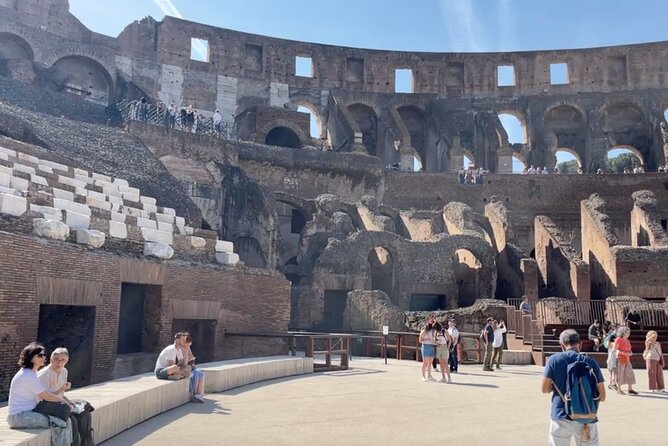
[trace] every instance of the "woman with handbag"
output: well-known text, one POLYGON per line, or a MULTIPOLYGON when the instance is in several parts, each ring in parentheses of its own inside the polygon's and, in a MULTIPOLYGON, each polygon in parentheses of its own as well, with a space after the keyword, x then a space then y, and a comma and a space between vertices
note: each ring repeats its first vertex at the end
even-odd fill
POLYGON ((627 326, 618 327, 617 336, 615 343, 615 348, 617 360, 616 375, 617 393, 622 395, 626 394, 622 390, 621 386, 625 384, 628 386, 628 395, 639 395, 633 388, 633 386, 636 382, 635 377, 630 358, 633 354, 631 344, 629 340, 630 332, 631 331, 627 326))
POLYGON ((9 393, 7 422, 10 428, 23 429, 52 428, 51 446, 70 446, 72 439, 71 424, 69 420, 70 407, 63 398, 47 391, 37 376, 37 371, 45 364, 46 350, 42 344, 32 343, 22 349, 18 363, 20 369, 11 381, 9 393))
POLYGON ((645 350, 642 355, 646 362, 646 367, 648 374, 649 388, 651 392, 660 393, 665 392, 664 387, 664 381, 663 372, 664 362, 663 355, 660 343, 657 342, 658 336, 657 332, 653 330, 646 333, 645 350))

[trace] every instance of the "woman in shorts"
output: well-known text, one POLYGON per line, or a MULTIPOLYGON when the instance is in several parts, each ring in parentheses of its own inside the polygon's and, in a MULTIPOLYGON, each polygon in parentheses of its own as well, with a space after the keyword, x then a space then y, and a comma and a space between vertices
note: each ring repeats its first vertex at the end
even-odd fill
POLYGON ((435 333, 432 322, 428 322, 427 324, 420 333, 419 337, 419 341, 421 344, 421 351, 423 360, 421 373, 422 375, 422 381, 435 381, 431 373, 432 362, 435 355, 435 342, 436 344, 435 333))

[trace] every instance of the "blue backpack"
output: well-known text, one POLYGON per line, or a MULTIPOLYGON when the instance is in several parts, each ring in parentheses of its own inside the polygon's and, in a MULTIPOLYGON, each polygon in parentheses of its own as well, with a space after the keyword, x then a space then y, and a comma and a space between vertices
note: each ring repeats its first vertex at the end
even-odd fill
POLYGON ((567 367, 566 393, 564 393, 554 384, 555 389, 564 403, 566 413, 571 420, 584 424, 589 424, 597 421, 597 413, 600 397, 597 386, 596 374, 592 368, 585 360, 587 357, 583 354, 579 354, 574 362, 570 363, 567 367))

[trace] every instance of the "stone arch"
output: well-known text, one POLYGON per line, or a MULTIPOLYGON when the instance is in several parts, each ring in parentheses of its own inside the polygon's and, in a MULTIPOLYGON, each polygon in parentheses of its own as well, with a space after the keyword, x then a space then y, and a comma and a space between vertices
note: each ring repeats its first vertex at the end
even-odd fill
MULTIPOLYGON (((273 120, 266 124, 258 134, 258 140, 267 145, 267 138, 272 131, 278 128, 283 129, 285 135, 289 135, 291 139, 292 145, 282 147, 299 148, 303 147, 304 141, 311 139, 306 136, 301 128, 293 122, 285 119, 278 118, 273 120), (292 134, 284 131, 286 130, 290 130, 292 134)), ((278 145, 276 144, 268 144, 271 145, 278 145)))
POLYGON ((477 166, 475 157, 472 152, 467 149, 462 149, 464 160, 464 167, 467 168, 471 166, 477 166), (467 166, 467 158, 469 163, 467 166))
POLYGON ((266 269, 267 267, 267 259, 258 240, 252 237, 238 237, 234 242, 235 249, 239 256, 241 261, 243 261, 245 266, 266 269))
POLYGON ((471 269, 475 266, 475 276, 470 275, 467 277, 476 280, 467 284, 465 280, 467 276, 461 276, 457 282, 457 286, 464 285, 464 292, 468 294, 467 287, 471 284, 475 285, 475 292, 476 298, 493 298, 495 293, 496 279, 496 255, 491 245, 483 238, 467 235, 454 235, 449 237, 452 241, 453 265, 453 269, 456 278, 458 273, 472 273, 471 269), (472 257, 466 258, 466 262, 461 262, 458 254, 461 251, 468 251, 472 257), (464 263, 470 268, 465 272, 463 266, 461 271, 457 271, 455 262, 460 263, 464 263), (463 279, 463 284, 458 282, 463 279))
POLYGON ((558 104, 547 109, 544 115, 544 123, 545 131, 551 139, 551 147, 548 147, 555 155, 557 150, 564 150, 566 148, 573 153, 580 162, 580 167, 584 163, 587 147, 587 134, 585 114, 578 107, 568 104, 558 104))
POLYGON ((497 112, 497 115, 508 137, 508 142, 510 145, 517 144, 529 144, 529 135, 526 117, 520 112, 510 109, 502 109, 497 112), (519 126, 521 134, 517 135, 518 140, 513 139, 513 135, 516 131, 515 126, 519 126))
POLYGON ((396 108, 401 118, 409 133, 411 140, 411 146, 417 150, 423 163, 423 169, 426 171, 428 167, 426 164, 428 147, 427 146, 428 131, 427 121, 423 110, 415 105, 406 105, 396 108))
POLYGON ((394 296, 395 284, 395 261, 390 249, 380 245, 370 249, 367 259, 369 264, 371 280, 371 290, 379 290, 384 292, 390 297, 394 296))
POLYGON ((310 137, 318 139, 323 137, 323 128, 324 130, 323 121, 319 109, 311 103, 305 100, 295 100, 293 101, 298 107, 298 111, 304 113, 308 113, 310 116, 309 126, 311 130, 310 137), (302 109, 307 109, 305 110, 299 110, 302 109), (315 125, 315 129, 313 128, 315 125))
POLYGON ((0 75, 11 78, 23 80, 30 82, 34 81, 36 77, 33 66, 34 58, 34 51, 30 44, 22 37, 16 34, 9 32, 0 32, 0 75))
POLYGON ((312 218, 312 213, 305 204, 305 200, 296 197, 289 194, 280 193, 275 193, 275 205, 281 237, 281 243, 279 249, 280 258, 282 263, 287 263, 286 259, 290 259, 297 256, 299 251, 299 244, 301 233, 307 222, 312 218))
POLYGON ((87 56, 75 55, 67 55, 55 61, 48 73, 48 77, 47 86, 52 89, 77 95, 84 97, 86 100, 106 106, 113 96, 114 90, 114 83, 109 71, 100 63, 96 60, 87 56))
POLYGON ((361 103, 354 103, 347 106, 348 110, 362 133, 363 137, 363 143, 369 155, 375 156, 379 156, 378 149, 378 116, 374 109, 368 105, 361 103))
POLYGON ((522 153, 518 152, 512 152, 512 174, 521 174, 528 168, 526 158, 522 153))
MULTIPOLYGON (((623 166, 619 166, 616 170, 610 161, 614 158, 609 158, 610 152, 617 150, 623 150, 627 153, 632 153, 638 160, 637 165, 641 166, 645 165, 645 159, 641 151, 636 148, 632 146, 626 145, 618 145, 609 148, 606 153, 606 170, 611 173, 623 173, 623 166)), ((632 160, 632 164, 628 166, 631 171, 633 167, 636 167, 636 162, 632 160)), ((623 155, 624 154, 620 154, 616 156, 623 155)))

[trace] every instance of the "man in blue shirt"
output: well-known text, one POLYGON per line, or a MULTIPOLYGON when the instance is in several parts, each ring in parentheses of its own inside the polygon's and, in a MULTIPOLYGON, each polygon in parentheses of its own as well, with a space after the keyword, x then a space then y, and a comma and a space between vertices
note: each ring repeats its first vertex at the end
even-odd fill
MULTIPOLYGON (((574 329, 566 329, 560 334, 559 341, 563 352, 550 356, 544 369, 543 378, 541 382, 541 389, 544 394, 552 392, 551 421, 549 440, 549 446, 570 446, 572 437, 574 437, 578 446, 599 446, 599 439, 596 424, 584 425, 568 418, 563 401, 555 389, 555 385, 564 392, 567 386, 567 371, 568 365, 576 361, 580 351, 580 336, 574 329)), ((604 379, 599 366, 592 358, 587 357, 586 361, 596 375, 597 387, 601 403, 605 400, 606 395, 605 390, 604 379)))

